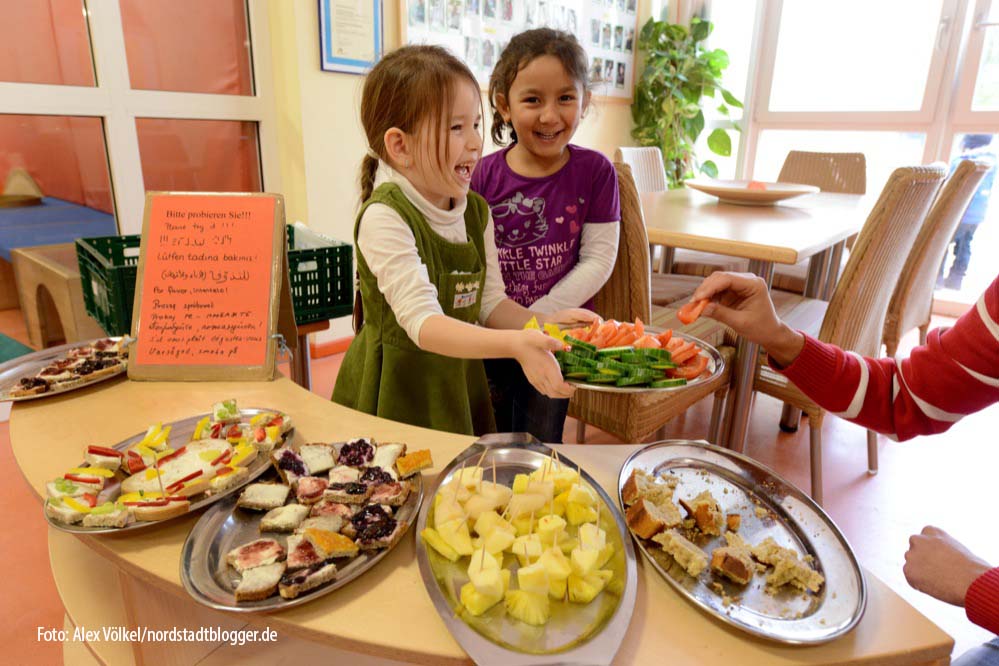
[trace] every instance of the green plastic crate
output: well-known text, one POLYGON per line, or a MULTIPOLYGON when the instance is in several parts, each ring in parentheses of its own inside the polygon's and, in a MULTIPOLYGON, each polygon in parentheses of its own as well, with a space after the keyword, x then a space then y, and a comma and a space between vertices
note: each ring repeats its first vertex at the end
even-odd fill
POLYGON ((86 312, 95 318, 109 336, 129 335, 139 252, 140 236, 135 235, 76 239, 76 249, 86 312))
MULTIPOLYGON (((351 314, 353 307, 353 255, 351 246, 305 229, 287 225, 289 276, 296 322, 299 326, 351 314)), ((76 246, 86 311, 97 320, 108 335, 125 335, 130 333, 140 240, 140 235, 77 239, 76 246)))

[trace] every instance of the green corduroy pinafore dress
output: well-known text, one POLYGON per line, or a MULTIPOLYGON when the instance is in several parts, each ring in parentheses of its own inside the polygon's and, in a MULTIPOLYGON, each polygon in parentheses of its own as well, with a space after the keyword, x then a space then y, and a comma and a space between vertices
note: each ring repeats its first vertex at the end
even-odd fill
MULTIPOLYGON (((377 281, 359 250, 357 257, 364 323, 345 355, 333 393, 333 401, 351 408, 393 420, 442 431, 479 435, 496 431, 484 367, 481 360, 454 358, 420 350, 400 325, 377 286, 377 281)), ((445 315, 473 324, 477 323, 485 280, 485 254, 483 237, 488 219, 488 204, 479 196, 470 192, 464 217, 468 242, 458 244, 449 242, 434 232, 424 217, 395 184, 385 183, 378 187, 362 207, 355 224, 354 239, 356 247, 360 221, 367 206, 376 203, 388 205, 399 214, 412 230, 419 254, 438 293, 438 299, 445 315)))

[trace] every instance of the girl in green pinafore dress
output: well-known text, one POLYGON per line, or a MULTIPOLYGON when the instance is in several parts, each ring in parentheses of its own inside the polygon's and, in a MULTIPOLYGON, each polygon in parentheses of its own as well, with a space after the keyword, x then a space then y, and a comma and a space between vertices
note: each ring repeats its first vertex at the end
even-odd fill
MULTIPOLYGON (((524 326, 534 314, 505 296, 489 207, 480 196, 467 192, 473 170, 482 153, 481 102, 478 84, 469 69, 442 47, 409 45, 386 55, 366 77, 360 115, 369 147, 361 168, 362 205, 354 229, 364 322, 346 354, 333 393, 333 401, 358 410, 410 424, 457 433, 480 434, 496 430, 481 358, 516 358, 532 385, 550 397, 569 397, 574 389, 564 381, 552 352, 563 343, 524 326)), ((591 321, 597 315, 575 308, 537 317, 540 323, 572 324, 591 321)), ((530 264, 534 259, 526 253, 511 252, 501 260, 530 264)))

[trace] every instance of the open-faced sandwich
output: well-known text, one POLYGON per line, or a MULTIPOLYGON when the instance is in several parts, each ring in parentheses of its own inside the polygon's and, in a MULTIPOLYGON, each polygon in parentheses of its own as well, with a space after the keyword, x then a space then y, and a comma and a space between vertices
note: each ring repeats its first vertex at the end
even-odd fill
POLYGON ((237 601, 259 600, 276 593, 287 600, 336 580, 339 571, 362 552, 389 548, 401 538, 408 526, 407 521, 397 519, 395 512, 404 505, 412 490, 412 482, 405 479, 432 465, 429 451, 417 451, 405 457, 406 445, 399 443, 378 443, 367 437, 339 443, 311 443, 294 450, 287 448, 273 452, 270 459, 282 483, 254 483, 245 488, 236 504, 242 511, 265 511, 259 522, 260 539, 235 549, 228 562, 243 576, 234 593, 237 601), (262 542, 274 543, 282 547, 282 557, 274 561, 263 561, 248 570, 235 566, 236 557, 243 549, 262 542), (276 574, 278 561, 283 566, 280 575, 276 574))
MULTIPOLYGON (((192 501, 210 495, 217 495, 245 484, 250 474, 249 466, 261 451, 253 439, 245 436, 250 426, 243 427, 232 413, 239 413, 234 401, 224 401, 197 424, 191 440, 185 443, 171 441, 171 426, 152 425, 139 442, 125 448, 112 448, 95 445, 88 446, 84 453, 85 465, 71 470, 46 485, 45 515, 58 523, 98 528, 119 528, 137 522, 165 520, 189 512, 192 501), (235 428, 237 432, 223 434, 222 438, 211 437, 212 419, 215 415, 228 419, 227 427, 235 428)), ((284 414, 267 414, 267 422, 291 423, 284 414)), ((277 444, 283 442, 285 430, 278 434, 277 444)), ((267 453, 273 447, 266 444, 267 453)))
POLYGON ((120 373, 125 369, 127 354, 121 340, 102 339, 68 350, 63 357, 52 361, 33 376, 23 378, 6 393, 8 398, 21 398, 69 388, 120 373))

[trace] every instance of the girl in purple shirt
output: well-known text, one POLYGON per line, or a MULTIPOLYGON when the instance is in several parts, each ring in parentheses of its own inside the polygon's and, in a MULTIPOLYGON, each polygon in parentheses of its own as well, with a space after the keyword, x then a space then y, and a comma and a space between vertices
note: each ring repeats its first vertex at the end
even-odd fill
MULTIPOLYGON (((509 131, 511 145, 481 160, 473 176, 471 188, 484 197, 491 207, 500 265, 508 297, 541 314, 588 305, 611 274, 617 254, 620 210, 616 171, 601 153, 569 144, 591 100, 586 53, 571 34, 545 28, 523 32, 512 39, 502 53, 490 79, 489 96, 494 117, 491 132, 495 144, 504 145, 509 131)), ((528 431, 543 441, 561 443, 568 401, 547 399, 529 385, 516 365, 500 360, 486 362, 499 431, 528 431)))

